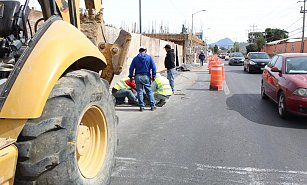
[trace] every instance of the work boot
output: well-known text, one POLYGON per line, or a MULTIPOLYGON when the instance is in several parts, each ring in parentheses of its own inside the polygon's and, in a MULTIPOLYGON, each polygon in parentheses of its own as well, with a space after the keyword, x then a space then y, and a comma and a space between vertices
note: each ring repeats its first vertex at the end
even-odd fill
POLYGON ((152 106, 151 109, 151 111, 155 111, 157 108, 154 106, 152 106))
POLYGON ((158 107, 163 107, 161 106, 165 105, 166 101, 165 100, 161 100, 156 104, 158 107))
POLYGON ((140 112, 143 112, 144 111, 144 107, 140 107, 140 112))

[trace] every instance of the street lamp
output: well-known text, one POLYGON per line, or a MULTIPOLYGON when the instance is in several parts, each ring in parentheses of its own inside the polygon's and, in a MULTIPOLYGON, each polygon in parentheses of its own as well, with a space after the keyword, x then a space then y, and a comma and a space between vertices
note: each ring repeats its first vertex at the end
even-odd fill
POLYGON ((142 22, 141 18, 142 14, 141 16, 142 13, 141 8, 142 8, 141 4, 141 0, 139 0, 139 30, 141 35, 142 33, 142 22))
POLYGON ((198 13, 205 11, 207 10, 200 10, 192 14, 192 26, 191 31, 193 36, 193 16, 198 13))

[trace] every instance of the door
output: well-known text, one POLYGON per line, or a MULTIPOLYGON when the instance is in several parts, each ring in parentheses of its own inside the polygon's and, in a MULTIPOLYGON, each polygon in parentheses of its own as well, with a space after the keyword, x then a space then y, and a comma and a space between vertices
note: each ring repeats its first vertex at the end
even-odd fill
MULTIPOLYGON (((274 99, 273 100, 277 102, 277 97, 278 99, 277 95, 279 88, 279 82, 281 78, 281 72, 274 72, 270 71, 270 78, 271 78, 270 82, 269 86, 270 85, 272 92, 272 96, 270 96, 274 99)), ((274 67, 276 67, 280 70, 282 70, 282 56, 279 56, 276 61, 274 65, 274 67)))
POLYGON ((272 87, 272 79, 271 68, 274 67, 275 64, 279 56, 277 55, 272 58, 272 59, 265 68, 263 72, 263 84, 265 91, 266 95, 270 96, 272 98, 274 97, 273 93, 274 91, 272 87))

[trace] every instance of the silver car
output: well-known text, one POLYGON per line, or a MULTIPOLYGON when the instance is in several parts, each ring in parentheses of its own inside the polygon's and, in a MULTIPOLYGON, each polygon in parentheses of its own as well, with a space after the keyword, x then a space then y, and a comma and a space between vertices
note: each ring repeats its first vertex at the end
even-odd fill
POLYGON ((241 52, 234 52, 236 53, 231 53, 229 56, 229 65, 243 65, 243 61, 244 63, 245 58, 241 52))

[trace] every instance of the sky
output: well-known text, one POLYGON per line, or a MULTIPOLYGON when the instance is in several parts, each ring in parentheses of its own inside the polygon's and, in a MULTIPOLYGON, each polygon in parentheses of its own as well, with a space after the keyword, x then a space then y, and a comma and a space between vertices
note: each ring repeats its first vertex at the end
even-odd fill
MULTIPOLYGON (((289 32, 289 37, 301 37, 302 33, 303 15, 300 11, 300 7, 304 4, 293 0, 142 0, 142 31, 151 32, 153 29, 159 33, 161 25, 171 33, 180 33, 183 24, 191 30, 192 18, 193 13, 194 32, 199 32, 203 31, 204 38, 208 43, 212 43, 227 37, 234 41, 241 42, 246 42, 249 31, 259 31, 263 32, 266 28, 275 28, 284 29, 289 32), (197 12, 204 9, 207 11, 197 12)), ((139 0, 103 0, 104 14, 105 23, 118 27, 122 27, 131 31, 134 24, 138 29, 139 25, 139 0)))

